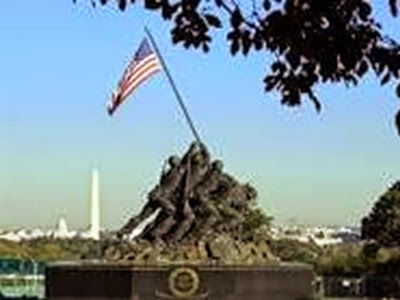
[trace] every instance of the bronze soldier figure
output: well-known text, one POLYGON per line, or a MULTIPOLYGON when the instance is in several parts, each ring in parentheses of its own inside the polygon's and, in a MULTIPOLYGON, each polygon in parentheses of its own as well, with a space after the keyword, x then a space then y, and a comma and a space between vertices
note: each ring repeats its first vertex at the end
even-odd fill
POLYGON ((220 213, 211 199, 212 197, 212 193, 216 191, 219 185, 220 181, 220 177, 222 173, 223 165, 222 161, 217 160, 213 162, 204 175, 202 180, 198 184, 195 188, 193 192, 193 200, 198 203, 198 207, 202 209, 201 213, 205 216, 205 220, 202 226, 203 229, 201 233, 211 228, 219 218, 220 213))
POLYGON ((189 230, 193 223, 195 219, 195 214, 191 206, 190 201, 191 196, 195 187, 203 178, 206 172, 209 162, 210 157, 208 152, 206 148, 203 144, 195 144, 196 149, 195 149, 192 156, 188 158, 184 184, 183 191, 181 198, 181 202, 183 205, 182 213, 183 215, 183 220, 179 224, 175 232, 172 237, 172 242, 175 243, 179 242, 185 235, 189 230))
POLYGON ((125 226, 119 231, 119 235, 127 234, 129 233, 142 222, 149 217, 155 212, 157 208, 161 207, 165 212, 170 215, 175 213, 175 205, 169 201, 161 200, 161 202, 158 195, 161 189, 170 182, 172 178, 176 177, 177 169, 179 165, 179 157, 175 156, 170 156, 167 161, 167 166, 168 170, 163 170, 160 180, 160 182, 153 190, 149 192, 148 196, 148 200, 145 206, 142 210, 140 214, 135 217, 131 218, 125 226))
MULTIPOLYGON (((199 147, 198 143, 192 143, 188 151, 177 166, 173 168, 163 176, 161 184, 157 187, 155 189, 152 194, 153 201, 158 202, 161 207, 162 207, 164 215, 164 220, 153 230, 153 236, 156 242, 169 232, 171 228, 177 223, 176 216, 177 211, 176 207, 180 203, 176 203, 184 193, 185 183, 184 181, 187 177, 188 170, 191 162, 199 147), (175 201, 171 200, 175 198, 175 201)), ((190 207, 183 205, 184 209, 183 210, 184 219, 188 222, 193 218, 190 207)))

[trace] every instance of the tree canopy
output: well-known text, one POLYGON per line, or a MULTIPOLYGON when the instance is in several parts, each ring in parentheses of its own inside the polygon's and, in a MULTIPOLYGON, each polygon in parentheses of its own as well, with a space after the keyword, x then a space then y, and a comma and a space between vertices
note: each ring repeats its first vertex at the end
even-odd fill
MULTIPOLYGON (((265 91, 279 91, 282 105, 299 106, 306 98, 313 103, 317 112, 321 110, 322 105, 314 90, 315 86, 322 83, 343 83, 347 86, 356 86, 364 78, 368 71, 373 70, 382 86, 393 80, 399 82, 400 70, 400 44, 384 34, 381 26, 373 17, 374 6, 367 0, 283 0, 243 1, 250 4, 246 7, 235 0, 144 0, 144 8, 159 13, 162 18, 172 24, 171 36, 174 44, 180 44, 187 48, 199 49, 207 53, 212 45, 211 30, 224 30, 232 55, 242 54, 247 55, 256 51, 274 53, 274 59, 270 62, 268 74, 264 78, 265 91)), ((122 12, 130 5, 138 5, 136 0, 89 0, 95 7, 97 2, 103 5, 113 1, 122 12)), ((393 16, 397 16, 400 2, 396 0, 389 0, 388 8, 393 16)), ((395 118, 395 124, 400 136, 400 109, 395 118)), ((395 92, 400 98, 400 83, 397 83, 395 92)))
POLYGON ((396 183, 384 193, 374 205, 369 215, 362 219, 362 238, 368 240, 373 240, 383 246, 400 246, 400 181, 396 183))

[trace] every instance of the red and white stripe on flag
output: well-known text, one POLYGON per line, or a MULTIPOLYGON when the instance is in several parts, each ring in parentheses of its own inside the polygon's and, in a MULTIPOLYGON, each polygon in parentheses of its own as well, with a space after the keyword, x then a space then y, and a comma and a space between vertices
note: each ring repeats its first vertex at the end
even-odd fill
POLYGON ((140 45, 131 62, 130 62, 118 84, 118 86, 115 92, 113 92, 111 99, 107 106, 107 110, 110 115, 112 115, 122 102, 123 103, 129 96, 139 85, 161 69, 158 59, 156 55, 152 50, 146 38, 145 38, 140 45))

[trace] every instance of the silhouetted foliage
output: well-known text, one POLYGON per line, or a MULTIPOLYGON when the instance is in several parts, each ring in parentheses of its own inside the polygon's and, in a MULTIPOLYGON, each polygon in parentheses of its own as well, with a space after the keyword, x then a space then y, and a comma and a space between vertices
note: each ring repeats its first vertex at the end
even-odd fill
POLYGON ((381 196, 372 209, 369 215, 362 220, 362 238, 368 240, 375 240, 379 245, 388 246, 400 246, 400 181, 395 184, 385 193, 381 196))
MULTIPOLYGON (((171 22, 173 26, 171 32, 173 44, 181 44, 186 48, 201 48, 205 53, 209 51, 212 39, 209 31, 224 27, 232 56, 241 53, 247 55, 252 51, 268 51, 274 53, 275 57, 270 66, 270 71, 264 79, 265 91, 280 91, 282 105, 297 106, 303 102, 305 95, 313 103, 317 111, 321 111, 321 104, 313 89, 317 84, 329 82, 346 84, 346 86, 355 85, 371 70, 375 72, 382 85, 399 78, 400 60, 399 44, 383 35, 381 27, 372 16, 373 7, 368 0, 275 0, 273 4, 268 0, 264 0, 261 6, 256 0, 252 0, 253 8, 250 17, 245 16, 246 10, 233 0, 144 0, 145 9, 156 11, 161 14, 162 18, 171 22), (229 22, 223 25, 221 19, 225 20, 224 13, 228 15, 229 22)), ((129 4, 137 4, 134 0, 115 0, 120 10, 124 11, 129 4)), ((389 7, 393 16, 397 16, 399 1, 389 0, 389 7)), ((111 0, 90 0, 94 7, 98 2, 104 5, 111 0)), ((400 132, 400 111, 395 123, 400 132)), ((400 84, 397 84, 396 93, 400 98, 400 84)))

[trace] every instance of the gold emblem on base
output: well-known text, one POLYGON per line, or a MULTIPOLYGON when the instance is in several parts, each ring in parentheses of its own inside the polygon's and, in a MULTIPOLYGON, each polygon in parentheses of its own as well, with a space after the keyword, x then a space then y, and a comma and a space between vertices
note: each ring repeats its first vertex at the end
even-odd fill
POLYGON ((195 270, 188 268, 181 267, 183 268, 178 268, 172 271, 169 277, 168 284, 169 282, 169 288, 172 294, 179 299, 189 298, 194 295, 197 291, 199 287, 199 277, 195 270))

